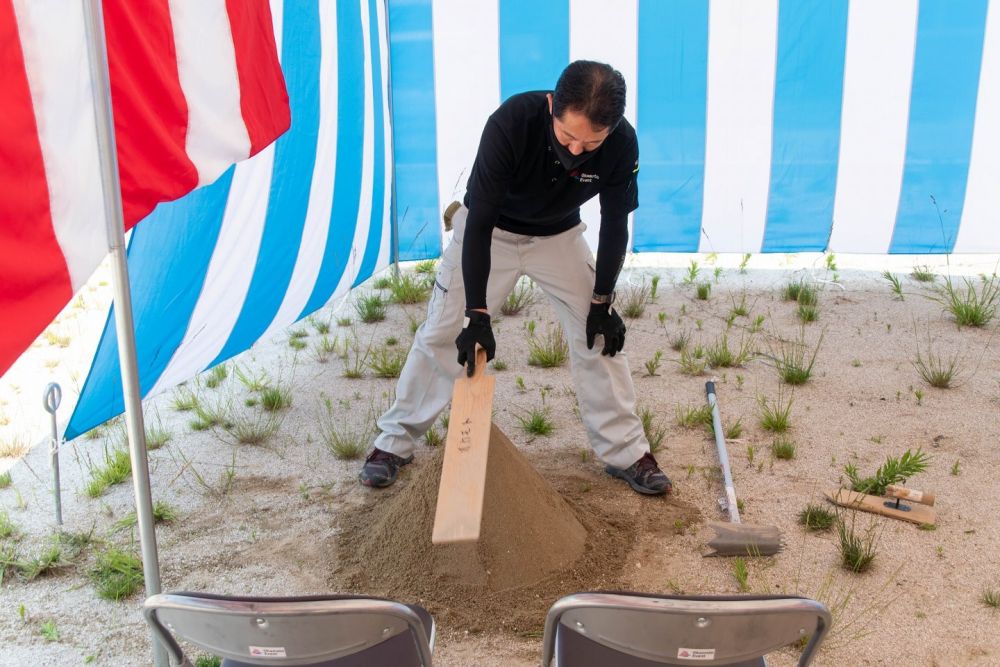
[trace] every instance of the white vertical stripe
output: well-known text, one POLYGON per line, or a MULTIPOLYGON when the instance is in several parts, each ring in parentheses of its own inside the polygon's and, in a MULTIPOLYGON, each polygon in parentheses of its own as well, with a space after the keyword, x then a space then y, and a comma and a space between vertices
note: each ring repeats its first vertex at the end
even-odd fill
POLYGON ((200 186, 212 183, 235 161, 246 158, 249 154, 251 146, 240 105, 240 90, 233 39, 225 0, 170 0, 169 7, 177 58, 179 80, 188 106, 188 127, 186 139, 186 152, 198 170, 200 186))
POLYGON ((82 286, 108 252, 101 184, 101 175, 88 54, 85 42, 83 3, 58 0, 14 0, 13 5, 18 27, 48 187, 51 217, 55 234, 64 254, 73 290, 82 286))
MULTIPOLYGON (((168 389, 204 370, 220 353, 229 337, 242 309, 256 265, 266 217, 273 168, 274 148, 273 142, 252 158, 236 165, 219 236, 205 278, 204 285, 189 322, 184 338, 156 383, 144 397, 150 397, 168 389)), ((270 0, 278 53, 280 57, 283 13, 282 0, 270 0)))
POLYGON ((890 246, 903 178, 918 9, 917 0, 852 0, 849 5, 839 160, 830 249, 835 251, 881 253, 887 252, 890 246))
POLYGON ((466 0, 438 0, 433 3, 433 15, 436 121, 439 198, 442 209, 454 200, 460 200, 464 197, 467 181, 485 123, 500 103, 499 44, 499 20, 497 0, 470 2, 466 0))
POLYGON ((773 102, 776 56, 778 7, 777 0, 759 0, 752 2, 737 0, 711 0, 709 10, 708 71, 706 127, 705 176, 701 251, 741 252, 760 248, 763 242, 767 205, 771 159, 773 102))
POLYGON ((333 199, 337 150, 338 108, 338 68, 336 0, 321 0, 319 4, 321 51, 318 77, 319 95, 319 122, 315 160, 308 205, 303 226, 303 233, 292 275, 281 305, 271 324, 260 338, 266 338, 292 324, 301 313, 311 295, 322 265, 326 248, 333 199))
POLYGON ((1000 216, 997 212, 997 195, 1000 182, 1000 2, 996 0, 990 3, 987 16, 974 131, 964 208, 954 252, 1000 252, 1000 216))
POLYGON ((374 173, 374 108, 372 78, 372 55, 369 30, 370 26, 368 0, 355 0, 361 6, 361 25, 364 53, 364 119, 363 148, 361 170, 361 184, 357 220, 333 221, 333 224, 354 224, 355 233, 349 258, 339 282, 331 297, 333 299, 349 291, 358 273, 364 258, 371 221, 374 173))
POLYGON ((392 122, 389 103, 390 83, 388 36, 384 2, 378 2, 376 6, 379 27, 378 31, 381 69, 383 118, 385 172, 384 177, 383 230, 379 254, 374 271, 377 272, 388 265, 390 261, 393 217, 391 208, 392 202, 393 175, 394 171, 393 162, 393 149, 392 122))
MULTIPOLYGON (((638 0, 619 0, 611 10, 606 0, 570 0, 570 61, 585 59, 608 63, 622 73, 627 85, 625 118, 635 127, 636 121, 636 108, 638 69, 637 56, 638 32, 638 0)), ((581 217, 588 226, 585 237, 591 248, 596 251, 598 240, 600 213, 599 199, 596 197, 581 207, 581 217)), ((631 240, 632 216, 629 216, 629 234, 631 240)))

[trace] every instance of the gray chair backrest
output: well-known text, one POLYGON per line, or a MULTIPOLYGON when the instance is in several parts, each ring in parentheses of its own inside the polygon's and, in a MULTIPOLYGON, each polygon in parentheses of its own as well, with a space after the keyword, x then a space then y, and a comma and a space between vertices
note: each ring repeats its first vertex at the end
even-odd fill
POLYGON ((389 664, 405 667, 430 667, 435 628, 432 618, 423 608, 383 599, 357 596, 315 596, 292 598, 246 598, 194 593, 155 594, 144 602, 144 616, 156 635, 166 648, 174 665, 189 665, 177 640, 182 640, 222 658, 230 665, 301 665, 348 667, 389 664))
POLYGON ((831 615, 824 605, 808 598, 776 596, 662 596, 631 593, 581 593, 562 598, 554 604, 547 615, 543 641, 543 667, 549 667, 554 657, 556 667, 651 667, 661 665, 764 665, 763 656, 779 648, 809 638, 798 665, 808 665, 831 625, 831 615))

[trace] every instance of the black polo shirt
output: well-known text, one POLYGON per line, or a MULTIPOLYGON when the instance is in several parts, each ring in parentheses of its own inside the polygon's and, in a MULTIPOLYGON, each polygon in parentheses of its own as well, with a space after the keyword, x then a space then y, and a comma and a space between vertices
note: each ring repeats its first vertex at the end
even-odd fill
POLYGON ((595 291, 604 294, 613 289, 627 245, 627 215, 639 206, 636 179, 638 168, 638 145, 634 128, 624 119, 583 164, 571 171, 564 169, 551 145, 549 127, 552 122, 545 90, 513 95, 490 116, 484 129, 476 159, 469 177, 465 204, 469 209, 463 248, 463 273, 466 286, 467 308, 484 308, 489 267, 489 249, 493 226, 515 233, 532 236, 548 236, 563 232, 580 223, 580 206, 596 195, 601 199, 601 225, 595 291))

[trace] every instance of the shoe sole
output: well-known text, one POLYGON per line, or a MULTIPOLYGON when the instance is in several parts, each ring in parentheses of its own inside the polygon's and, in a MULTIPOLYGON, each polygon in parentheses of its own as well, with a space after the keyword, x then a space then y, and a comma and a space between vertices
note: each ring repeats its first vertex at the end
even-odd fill
MULTIPOLYGON (((385 488, 392 485, 396 480, 398 476, 398 468, 397 470, 397 474, 382 483, 374 483, 374 481, 363 476, 363 472, 358 475, 359 482, 363 485, 370 488, 385 488)), ((407 459, 403 459, 399 466, 399 468, 409 464, 414 460, 414 456, 411 454, 407 459)))
POLYGON ((665 489, 660 490, 652 489, 643 486, 639 484, 619 470, 608 466, 605 471, 613 477, 624 480, 637 492, 644 495, 666 495, 670 493, 672 489, 672 484, 665 489))

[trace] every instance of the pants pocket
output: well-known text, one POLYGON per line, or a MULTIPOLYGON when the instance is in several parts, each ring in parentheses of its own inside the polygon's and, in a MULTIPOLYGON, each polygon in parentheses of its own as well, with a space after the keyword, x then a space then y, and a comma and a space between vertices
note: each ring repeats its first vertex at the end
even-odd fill
POLYGON ((451 295, 455 268, 442 265, 439 269, 433 283, 432 292, 428 307, 428 314, 427 319, 430 321, 437 321, 445 311, 449 298, 455 298, 451 295))

